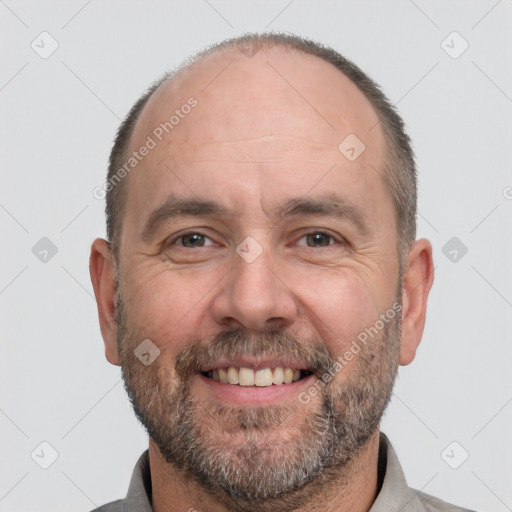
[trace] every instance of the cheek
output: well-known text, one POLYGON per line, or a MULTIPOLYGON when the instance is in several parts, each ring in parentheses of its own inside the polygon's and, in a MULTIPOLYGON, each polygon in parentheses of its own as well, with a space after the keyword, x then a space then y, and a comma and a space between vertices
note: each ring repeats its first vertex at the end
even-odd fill
POLYGON ((215 285, 221 277, 223 273, 213 272, 202 273, 199 278, 197 273, 172 271, 160 262, 149 265, 144 265, 132 271, 126 280, 126 305, 128 316, 128 326, 141 335, 150 339, 163 351, 175 354, 189 342, 191 337, 199 335, 198 328, 205 313, 205 306, 208 302, 208 294, 215 289, 215 285))
POLYGON ((309 286, 304 286, 298 296, 302 304, 306 309, 305 314, 312 326, 320 335, 334 354, 340 354, 367 327, 374 324, 380 313, 379 307, 382 301, 357 273, 347 271, 317 273, 309 278, 308 282, 309 286))

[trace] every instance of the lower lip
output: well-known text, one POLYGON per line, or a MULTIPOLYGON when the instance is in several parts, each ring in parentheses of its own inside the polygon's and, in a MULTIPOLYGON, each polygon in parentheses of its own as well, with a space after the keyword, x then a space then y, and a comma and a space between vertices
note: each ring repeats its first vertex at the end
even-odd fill
POLYGON ((309 375, 298 381, 289 384, 273 385, 264 387, 252 386, 244 386, 228 384, 219 382, 199 374, 198 376, 201 387, 206 387, 208 392, 212 394, 219 400, 239 405, 253 406, 258 405, 263 406, 274 405, 280 402, 297 399, 300 392, 312 385, 314 377, 314 375, 309 375))

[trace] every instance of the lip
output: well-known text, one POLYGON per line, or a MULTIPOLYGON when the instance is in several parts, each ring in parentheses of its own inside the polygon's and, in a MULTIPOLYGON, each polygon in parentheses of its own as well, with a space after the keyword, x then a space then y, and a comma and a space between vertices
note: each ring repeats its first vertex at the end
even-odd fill
POLYGON ((244 367, 256 370, 268 368, 276 368, 278 367, 312 371, 303 363, 289 359, 265 357, 242 357, 220 359, 208 365, 202 366, 199 371, 204 373, 210 370, 233 367, 238 368, 244 367))
POLYGON ((273 385, 265 387, 232 385, 213 380, 201 374, 197 374, 198 381, 201 391, 213 396, 218 400, 222 402, 227 402, 232 405, 243 406, 270 406, 277 405, 285 401, 298 400, 299 393, 311 386, 315 378, 313 374, 307 376, 298 381, 289 384, 273 385))

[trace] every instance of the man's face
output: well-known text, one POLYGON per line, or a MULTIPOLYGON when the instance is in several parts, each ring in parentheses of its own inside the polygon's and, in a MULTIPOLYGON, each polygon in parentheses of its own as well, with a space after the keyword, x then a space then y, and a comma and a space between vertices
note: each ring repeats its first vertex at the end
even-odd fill
POLYGON ((341 471, 375 432, 390 394, 398 364, 400 316, 378 323, 401 298, 394 212, 391 198, 381 175, 386 144, 375 112, 357 88, 333 67, 315 58, 273 48, 248 57, 237 50, 207 58, 155 92, 139 119, 131 144, 131 152, 143 145, 150 134, 158 143, 126 179, 127 191, 120 247, 119 284, 120 359, 127 387, 137 412, 168 462, 187 471, 212 492, 224 492, 239 501, 293 494, 323 473, 341 471), (198 104, 194 107, 158 142, 153 131, 193 96, 198 104), (147 338, 161 351, 152 364, 145 366, 133 352, 147 338), (350 145, 341 152, 338 147, 351 133, 363 142, 366 148, 354 161, 350 145), (337 360, 344 363, 327 384, 321 378, 337 360), (378 332, 351 350, 360 334, 377 325, 378 332), (293 382, 278 384, 282 376, 278 367, 295 370, 293 382), (217 381, 229 367, 233 384, 217 381), (209 210, 199 202, 216 203, 209 210), (172 209, 177 202, 188 211, 172 209))

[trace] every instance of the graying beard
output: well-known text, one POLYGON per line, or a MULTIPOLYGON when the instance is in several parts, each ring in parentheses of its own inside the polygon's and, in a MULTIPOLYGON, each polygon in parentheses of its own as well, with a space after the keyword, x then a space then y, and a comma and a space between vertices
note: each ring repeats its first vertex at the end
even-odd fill
POLYGON ((189 395, 187 380, 183 380, 171 395, 165 387, 165 372, 158 365, 158 359, 153 363, 154 367, 142 367, 133 360, 132 345, 136 338, 128 335, 126 340, 119 339, 122 369, 125 386, 137 416, 169 464, 184 471, 208 492, 233 510, 244 512, 253 511, 257 502, 259 510, 273 512, 289 511, 302 506, 322 488, 336 478, 341 482, 344 471, 347 481, 351 461, 366 445, 371 436, 378 428, 380 420, 390 398, 396 372, 400 324, 389 323, 378 342, 380 350, 375 353, 362 353, 359 357, 380 360, 382 364, 355 387, 333 394, 329 384, 322 391, 323 403, 321 411, 305 417, 291 453, 261 447, 259 436, 282 423, 293 410, 292 405, 262 409, 211 408, 207 412, 213 421, 198 418, 196 405, 189 395), (209 447, 208 428, 223 418, 228 419, 246 434, 246 442, 234 451, 231 443, 215 444, 215 434, 209 447), (167 422, 161 420, 166 410, 168 414, 167 422), (361 417, 361 409, 365 411, 366 417, 361 417))

